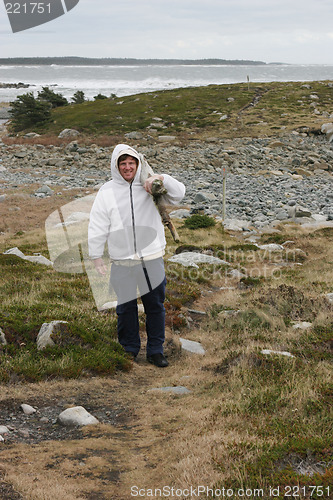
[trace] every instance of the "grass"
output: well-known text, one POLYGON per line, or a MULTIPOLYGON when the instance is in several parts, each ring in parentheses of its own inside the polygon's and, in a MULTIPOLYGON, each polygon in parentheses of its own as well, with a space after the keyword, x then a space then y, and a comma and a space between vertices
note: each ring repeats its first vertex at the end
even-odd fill
MULTIPOLYGON (((179 488, 205 484, 213 488, 247 489, 263 493, 262 498, 287 498, 296 493, 305 500, 331 497, 326 491, 333 481, 332 378, 333 308, 323 295, 333 291, 333 229, 308 231, 291 224, 277 226, 278 233, 261 236, 260 243, 289 243, 281 253, 271 253, 233 237, 219 225, 192 230, 176 222, 182 245, 176 245, 167 233, 167 257, 182 251, 204 251, 228 261, 235 268, 246 272, 246 279, 228 277, 229 266, 200 265, 199 269, 183 268, 176 264, 167 263, 167 333, 177 340, 180 336, 203 343, 206 355, 171 357, 171 366, 162 373, 144 362, 133 367, 116 341, 116 318, 114 312, 97 312, 86 275, 58 273, 51 268, 36 265, 8 255, 0 255, 1 275, 0 325, 8 339, 8 346, 1 347, 0 376, 3 398, 33 398, 35 394, 69 394, 68 401, 81 401, 71 394, 90 393, 104 408, 106 399, 113 405, 115 395, 127 409, 128 422, 120 427, 108 426, 86 431, 85 440, 43 444, 29 448, 29 461, 22 460, 28 448, 14 445, 2 453, 8 480, 28 498, 84 498, 80 484, 93 495, 97 491, 101 498, 128 498, 131 484, 149 487, 169 484, 179 488), (57 319, 69 321, 67 327, 56 339, 56 345, 38 353, 35 342, 41 323, 57 319), (190 387, 191 393, 184 397, 147 393, 150 387, 180 385, 190 387), (121 474, 116 484, 104 474, 117 466, 121 474), (262 354, 263 349, 290 352, 294 357, 262 354), (292 328, 299 320, 312 322, 311 328, 304 330, 292 328), (208 313, 198 318, 188 312, 189 307, 208 313)), ((276 134, 276 127, 319 129, 322 120, 309 113, 310 93, 318 92, 320 111, 331 110, 331 90, 325 82, 317 82, 303 90, 300 83, 253 85, 211 86, 200 89, 180 89, 122 98, 123 104, 105 101, 60 110, 47 132, 50 137, 69 125, 105 140, 105 134, 117 134, 129 130, 144 130, 154 115, 163 118, 168 126, 162 133, 175 133, 179 138, 215 135, 229 138, 237 127, 239 135, 276 134), (219 121, 216 109, 229 115, 227 123, 219 121), (257 94, 262 97, 256 106, 247 106, 257 94), (182 121, 176 119, 178 112, 184 115, 182 121), (226 97, 236 97, 229 105, 226 97), (287 108, 288 117, 282 116, 287 108)), ((26 255, 37 251, 48 256, 46 241, 41 230, 23 232, 1 236, 1 251, 17 245, 26 255)))
MULTIPOLYGON (((333 258, 330 231, 307 233, 296 228, 280 226, 280 241, 293 240, 293 246, 307 252, 307 258, 300 267, 286 260, 281 274, 264 273, 265 265, 272 269, 276 264, 246 243, 237 242, 217 224, 211 228, 192 230, 178 226, 183 246, 178 247, 167 233, 169 255, 178 250, 205 250, 221 257, 232 257, 234 267, 244 263, 250 275, 243 283, 227 277, 224 270, 202 265, 195 273, 178 265, 167 266, 168 294, 166 303, 169 332, 203 343, 207 352, 203 357, 182 356, 178 361, 174 359, 171 371, 146 374, 147 366, 138 366, 126 373, 131 366, 115 341, 115 318, 113 313, 98 313, 93 302, 85 275, 67 275, 1 254, 2 274, 0 284, 4 301, 1 307, 1 325, 9 340, 8 347, 2 348, 1 373, 3 388, 9 382, 39 381, 54 379, 97 384, 97 376, 114 375, 116 369, 125 371, 122 390, 117 390, 119 396, 131 405, 135 394, 135 426, 127 427, 126 433, 134 433, 136 428, 140 434, 103 441, 103 452, 100 440, 88 436, 82 446, 82 456, 90 456, 93 448, 98 454, 98 465, 91 463, 89 478, 98 482, 98 475, 108 468, 116 445, 124 468, 120 498, 126 498, 126 483, 157 487, 163 483, 182 488, 198 484, 207 484, 217 489, 223 487, 238 491, 244 488, 261 491, 269 498, 269 488, 274 488, 276 498, 283 499, 288 487, 316 487, 311 498, 320 498, 320 487, 331 486, 333 457, 332 412, 332 344, 333 310, 322 294, 333 290, 333 274, 323 260, 330 262, 333 258), (68 320, 68 330, 57 338, 57 346, 36 352, 35 339, 41 323, 53 319, 68 320), (144 388, 153 385, 186 385, 193 392, 184 398, 148 395, 144 388), (189 321, 188 307, 208 312, 204 319, 189 321), (262 353, 263 348, 290 352, 294 358, 278 355, 267 356, 262 353), (293 321, 312 321, 312 328, 304 331, 293 328, 293 321), (261 270, 260 278, 250 277, 254 265, 261 270), (140 461, 131 459, 129 455, 140 456, 140 461)), ((11 240, 28 254, 37 250, 47 256, 46 240, 26 233, 11 240)), ((37 491, 31 482, 28 466, 22 464, 20 477, 25 479, 21 484, 17 481, 12 467, 8 466, 10 481, 21 491, 37 491)), ((34 460, 56 461, 51 442, 48 449, 34 447, 34 460)), ((60 447, 55 456, 69 457, 60 468, 65 475, 71 470, 70 449, 60 447)), ((68 480, 63 486, 69 497, 75 484, 68 480)), ((49 478, 50 471, 42 468, 38 477, 49 478)), ((109 379, 104 384, 120 384, 121 378, 109 379)), ((102 437, 111 432, 110 427, 100 431, 102 437)), ((85 476, 86 491, 94 489, 92 481, 89 486, 85 476)))
POLYGON ((161 118, 166 126, 159 134, 166 135, 175 135, 180 139, 185 139, 217 135, 221 137, 248 136, 275 136, 277 131, 308 130, 318 132, 325 119, 314 114, 310 105, 312 101, 310 95, 316 93, 320 99, 316 103, 320 112, 332 113, 332 92, 327 82, 310 82, 311 89, 302 88, 302 82, 273 82, 265 83, 251 84, 250 90, 246 84, 222 85, 209 85, 204 87, 184 88, 133 95, 114 99, 108 99, 57 108, 52 111, 52 121, 46 125, 33 127, 33 131, 52 137, 56 136, 65 128, 74 128, 98 142, 98 138, 120 137, 127 132, 135 130, 150 134, 149 128, 155 116, 161 118), (220 120, 221 114, 229 117, 225 120, 220 120), (231 96, 235 101, 227 101, 231 96))

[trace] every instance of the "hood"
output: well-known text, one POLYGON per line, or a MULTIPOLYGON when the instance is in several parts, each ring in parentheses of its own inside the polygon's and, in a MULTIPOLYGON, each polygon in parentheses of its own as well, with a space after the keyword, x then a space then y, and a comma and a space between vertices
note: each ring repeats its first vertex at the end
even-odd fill
POLYGON ((124 144, 118 144, 113 151, 111 159, 111 172, 112 178, 116 183, 129 184, 121 175, 118 168, 117 163, 119 157, 124 154, 128 154, 138 159, 139 162, 137 171, 132 183, 136 184, 140 184, 141 162, 140 155, 135 149, 128 145, 124 144))

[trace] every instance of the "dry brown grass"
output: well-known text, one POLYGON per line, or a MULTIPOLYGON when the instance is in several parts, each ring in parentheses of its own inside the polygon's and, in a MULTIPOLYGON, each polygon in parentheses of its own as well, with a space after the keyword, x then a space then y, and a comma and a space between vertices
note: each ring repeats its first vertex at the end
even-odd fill
MULTIPOLYGON (((270 417, 286 423, 296 419, 306 419, 308 435, 320 438, 321 434, 316 414, 305 417, 309 401, 321 401, 321 384, 333 383, 330 363, 324 358, 307 370, 308 361, 303 361, 298 353, 295 359, 265 360, 259 353, 260 349, 293 350, 302 340, 302 332, 293 329, 281 312, 288 302, 276 294, 280 286, 284 285, 297 305, 308 304, 313 298, 315 310, 314 326, 329 326, 332 322, 332 308, 321 299, 322 293, 333 290, 333 275, 332 271, 333 249, 326 232, 312 233, 281 226, 287 238, 292 234, 291 248, 301 248, 306 254, 306 259, 300 267, 288 262, 279 274, 264 273, 265 268, 271 271, 278 266, 258 252, 253 252, 253 261, 241 263, 248 269, 259 269, 257 274, 266 278, 257 286, 238 286, 238 280, 218 279, 205 286, 206 292, 190 307, 209 312, 214 304, 216 314, 211 314, 181 332, 182 337, 201 342, 207 351, 204 356, 189 355, 173 356, 169 368, 160 370, 145 363, 143 351, 130 373, 118 373, 114 377, 2 387, 1 399, 14 398, 27 402, 35 397, 68 395, 73 403, 80 404, 80 395, 89 393, 99 400, 101 407, 110 398, 126 407, 126 420, 122 425, 114 426, 104 424, 82 430, 84 440, 43 442, 35 445, 14 444, 2 450, 2 466, 6 472, 6 479, 27 500, 80 500, 87 499, 128 500, 133 485, 143 488, 161 488, 165 485, 184 488, 201 484, 211 486, 233 478, 246 486, 251 479, 245 464, 256 461, 266 447, 279 445, 282 431, 269 430, 270 417), (148 392, 152 387, 184 385, 192 392, 185 396, 148 392), (271 370, 277 370, 277 379, 259 379, 263 372, 268 377, 271 370), (240 316, 226 316, 222 310, 243 311, 240 316), (225 286, 235 288, 208 292, 209 286, 225 286), (279 390, 277 402, 271 401, 273 387, 279 390)), ((181 222, 176 222, 184 240, 199 245, 225 244, 229 248, 235 243, 235 238, 216 227, 209 230, 190 231, 181 228, 181 222)), ((36 231, 10 238, 11 244, 33 244, 40 231, 36 231)), ((265 484, 265 477, 257 477, 257 488, 265 484)), ((169 252, 173 253, 177 246, 170 240, 169 252)), ((168 337, 178 338, 174 332, 168 331, 168 337)), ((298 315, 295 309, 290 318, 298 315)), ((36 221, 42 218, 38 211, 36 221)))

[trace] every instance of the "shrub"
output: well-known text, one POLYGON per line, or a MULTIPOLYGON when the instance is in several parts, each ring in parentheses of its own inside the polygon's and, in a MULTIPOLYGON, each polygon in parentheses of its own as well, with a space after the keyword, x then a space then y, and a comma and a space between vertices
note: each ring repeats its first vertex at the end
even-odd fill
POLYGON ((94 100, 99 100, 108 99, 108 97, 100 93, 98 95, 94 96, 94 100))
POLYGON ((215 225, 216 224, 215 220, 207 215, 194 214, 186 219, 184 223, 185 227, 189 228, 190 229, 195 229, 211 227, 215 225))
POLYGON ((68 105, 68 102, 66 98, 60 94, 58 94, 53 91, 49 88, 48 87, 44 87, 43 86, 42 91, 38 92, 38 99, 41 101, 45 101, 51 104, 52 108, 55 108, 68 105))
POLYGON ((15 132, 20 131, 36 124, 44 123, 51 120, 51 108, 50 103, 36 99, 32 93, 28 93, 20 96, 13 102, 9 103, 11 104, 10 114, 13 116, 12 125, 15 132))
POLYGON ((81 103, 85 102, 85 95, 83 91, 79 91, 75 92, 72 98, 73 105, 74 104, 83 104, 81 103))

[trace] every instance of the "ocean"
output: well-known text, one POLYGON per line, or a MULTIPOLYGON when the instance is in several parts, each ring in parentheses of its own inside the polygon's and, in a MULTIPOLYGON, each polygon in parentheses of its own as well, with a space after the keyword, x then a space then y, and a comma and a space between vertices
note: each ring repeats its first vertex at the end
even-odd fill
POLYGON ((52 65, 48 66, 0 65, 0 83, 15 83, 22 82, 30 85, 29 88, 0 88, 0 102, 9 102, 15 99, 18 95, 28 92, 33 92, 36 97, 39 90, 44 86, 48 87, 70 99, 77 90, 83 91, 86 98, 92 100, 95 95, 101 93, 107 96, 114 94, 119 97, 129 95, 160 90, 194 86, 203 86, 211 84, 229 84, 247 82, 248 78, 252 82, 295 81, 333 80, 333 65, 300 65, 269 64, 265 65, 182 65, 104 66, 72 66, 52 65))

